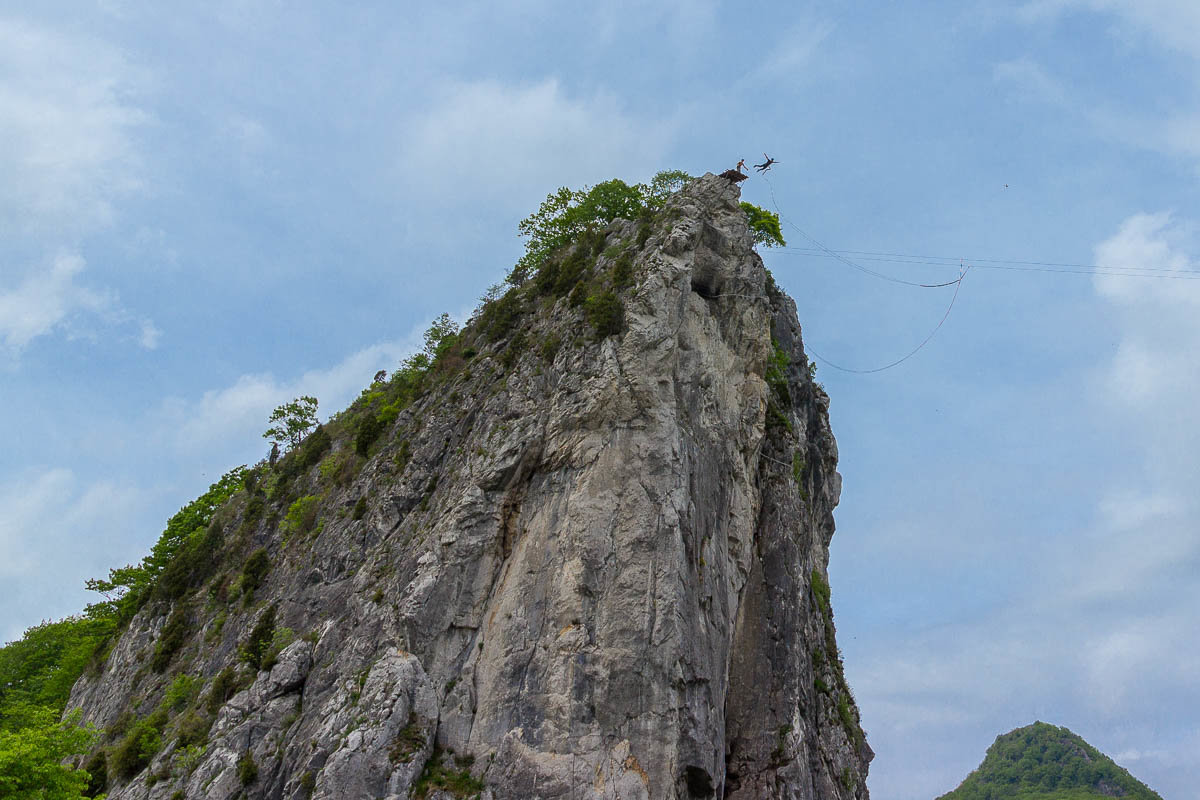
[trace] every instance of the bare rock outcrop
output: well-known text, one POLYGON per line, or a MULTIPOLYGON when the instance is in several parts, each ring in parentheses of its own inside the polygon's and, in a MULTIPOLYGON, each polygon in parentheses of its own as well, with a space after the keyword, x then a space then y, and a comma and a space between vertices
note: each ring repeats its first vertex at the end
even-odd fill
POLYGON ((810 376, 793 303, 777 289, 753 248, 736 183, 706 175, 673 196, 654 218, 615 222, 594 241, 580 280, 611 287, 624 307, 618 333, 595 335, 585 321, 588 305, 530 284, 507 301, 520 311, 506 331, 485 313, 465 330, 454 364, 364 449, 357 404, 327 425, 328 446, 301 468, 294 452, 217 515, 224 543, 213 578, 184 598, 145 606, 97 675, 82 678, 71 699, 90 721, 122 731, 118 718, 151 714, 175 674, 195 675, 204 685, 195 714, 215 708, 204 742, 176 746, 182 724, 173 717, 160 728, 164 746, 150 763, 113 772, 109 798, 356 798, 361 797, 616 798, 866 798, 867 748, 835 643, 826 567, 840 485, 825 393, 810 376), (183 613, 196 631, 160 676, 145 666, 165 616, 183 613), (238 596, 238 573, 248 551, 268 552, 272 566, 261 586, 238 596), (264 659, 247 643, 269 607, 274 625, 264 659))

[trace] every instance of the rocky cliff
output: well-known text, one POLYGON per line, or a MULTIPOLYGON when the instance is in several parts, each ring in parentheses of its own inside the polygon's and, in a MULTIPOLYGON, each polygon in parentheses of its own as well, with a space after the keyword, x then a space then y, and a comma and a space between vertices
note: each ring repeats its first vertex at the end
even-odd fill
POLYGON ((272 468, 261 464, 212 520, 198 561, 135 616, 99 670, 76 684, 71 704, 109 732, 106 756, 111 800, 194 798, 761 798, 866 798, 867 747, 835 643, 826 567, 840 485, 825 393, 809 376, 793 302, 777 290, 754 250, 736 184, 706 175, 673 196, 660 211, 589 234, 526 284, 484 305, 409 404, 388 403, 393 384, 378 384, 272 468), (620 301, 598 312, 577 285, 620 301))

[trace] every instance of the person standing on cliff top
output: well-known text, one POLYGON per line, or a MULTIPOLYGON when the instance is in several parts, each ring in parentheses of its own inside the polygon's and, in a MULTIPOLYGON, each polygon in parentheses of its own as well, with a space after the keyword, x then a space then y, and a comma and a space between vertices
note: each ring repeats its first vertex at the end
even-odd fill
POLYGON ((736 170, 739 172, 744 173, 745 159, 743 158, 737 163, 736 170))

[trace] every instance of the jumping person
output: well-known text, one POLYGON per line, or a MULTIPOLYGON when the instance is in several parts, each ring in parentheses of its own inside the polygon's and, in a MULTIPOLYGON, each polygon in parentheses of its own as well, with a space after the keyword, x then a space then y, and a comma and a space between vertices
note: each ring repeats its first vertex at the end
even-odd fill
POLYGON ((775 162, 774 158, 771 157, 766 154, 762 154, 762 158, 766 158, 767 161, 760 164, 755 164, 754 168, 758 170, 758 172, 762 173, 766 172, 775 162))

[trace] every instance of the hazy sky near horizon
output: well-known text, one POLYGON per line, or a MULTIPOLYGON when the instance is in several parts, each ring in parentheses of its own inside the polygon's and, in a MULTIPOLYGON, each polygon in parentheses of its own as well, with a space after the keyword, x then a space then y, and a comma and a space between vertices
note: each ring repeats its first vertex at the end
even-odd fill
POLYGON ((839 640, 875 756, 869 786, 875 800, 931 800, 965 778, 997 734, 1038 719, 1072 728, 1170 800, 1190 796, 1200 781, 1200 467, 1200 6, 1192 0, 1061 0, 882 3, 542 2, 324 4, 218 0, 201 4, 50 0, 0 5, 0 640, 84 607, 83 580, 144 556, 170 515, 232 467, 262 458, 269 410, 301 393, 319 397, 323 417, 347 405, 378 369, 393 369, 443 310, 463 319, 522 252, 515 226, 550 190, 618 177, 637 182, 664 168, 716 172, 769 152, 779 165, 743 185, 744 199, 782 211, 790 249, 763 253, 779 284, 796 299, 808 351, 850 368, 872 369, 905 355, 938 324, 952 292, 899 286, 804 250, 819 242, 884 275, 922 282, 949 281, 971 264, 949 319, 925 349, 893 369, 863 376, 821 366, 845 480, 830 563, 839 640), (937 256, 902 265, 869 253, 937 256))

